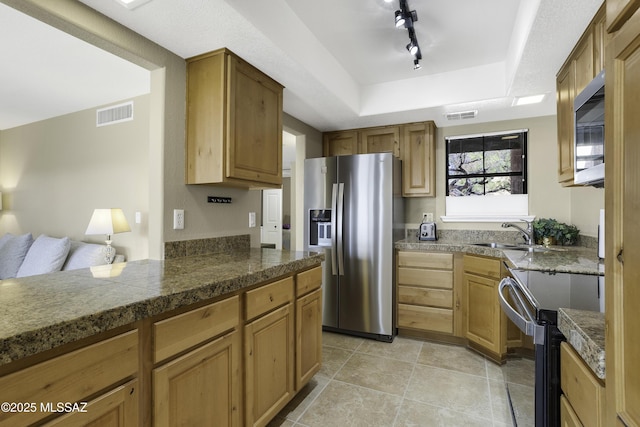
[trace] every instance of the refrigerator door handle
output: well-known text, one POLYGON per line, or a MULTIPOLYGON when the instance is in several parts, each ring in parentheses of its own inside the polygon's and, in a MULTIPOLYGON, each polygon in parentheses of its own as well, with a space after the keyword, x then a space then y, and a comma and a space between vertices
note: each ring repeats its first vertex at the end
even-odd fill
POLYGON ((336 230, 337 202, 338 184, 334 183, 332 187, 332 198, 331 207, 332 211, 331 216, 331 269, 332 275, 338 275, 337 266, 337 259, 336 250, 337 246, 336 237, 336 230))
POLYGON ((339 275, 344 275, 344 261, 343 238, 344 195, 344 183, 338 184, 337 215, 337 227, 334 231, 334 233, 337 237, 337 245, 338 269, 339 275))

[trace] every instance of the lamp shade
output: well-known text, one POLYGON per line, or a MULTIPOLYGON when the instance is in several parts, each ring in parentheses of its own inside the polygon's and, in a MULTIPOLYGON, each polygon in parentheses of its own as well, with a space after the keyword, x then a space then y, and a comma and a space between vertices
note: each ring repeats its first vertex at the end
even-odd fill
POLYGON ((98 234, 109 235, 131 231, 131 230, 122 210, 123 209, 95 209, 91 218, 85 234, 88 235, 100 235, 98 234))

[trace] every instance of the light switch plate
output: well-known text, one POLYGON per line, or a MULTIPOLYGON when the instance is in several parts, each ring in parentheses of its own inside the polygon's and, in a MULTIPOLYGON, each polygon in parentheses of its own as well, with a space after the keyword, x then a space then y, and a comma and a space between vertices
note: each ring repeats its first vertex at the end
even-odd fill
POLYGON ((256 227, 256 213, 254 212, 249 212, 249 227, 251 228, 256 227))

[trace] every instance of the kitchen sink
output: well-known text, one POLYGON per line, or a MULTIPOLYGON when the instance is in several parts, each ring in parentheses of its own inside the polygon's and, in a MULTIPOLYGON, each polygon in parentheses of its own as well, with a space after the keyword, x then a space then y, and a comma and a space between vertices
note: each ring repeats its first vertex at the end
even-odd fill
POLYGON ((505 249, 518 249, 522 248, 522 246, 514 244, 509 244, 493 242, 484 242, 480 243, 473 243, 474 246, 479 246, 492 248, 505 249))
POLYGON ((544 252, 550 249, 543 246, 537 245, 531 246, 523 244, 515 244, 492 242, 481 242, 479 243, 474 243, 471 245, 478 246, 498 249, 511 250, 525 251, 532 252, 544 252))

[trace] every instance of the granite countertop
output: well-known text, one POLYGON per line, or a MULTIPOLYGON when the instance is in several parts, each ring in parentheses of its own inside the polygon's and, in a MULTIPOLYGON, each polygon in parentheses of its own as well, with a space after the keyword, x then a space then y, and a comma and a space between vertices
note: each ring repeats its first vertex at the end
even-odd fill
POLYGON ((517 250, 506 250, 488 247, 476 246, 472 243, 480 242, 495 241, 480 237, 475 238, 471 237, 462 240, 445 238, 434 241, 420 241, 413 237, 409 237, 396 242, 395 248, 401 250, 411 250, 457 252, 503 258, 509 261, 511 265, 517 269, 587 274, 594 275, 604 275, 604 265, 597 255, 597 249, 575 246, 555 246, 543 251, 532 252, 517 250))
POLYGON ((561 308, 558 312, 558 328, 565 336, 568 342, 576 351, 598 378, 605 380, 605 354, 604 313, 588 311, 561 308))
POLYGON ((324 255, 312 252, 295 252, 270 249, 248 249, 220 254, 191 256, 162 260, 144 260, 22 278, 0 281, 0 365, 8 363, 61 345, 200 301, 220 296, 318 264, 324 259, 324 255))

